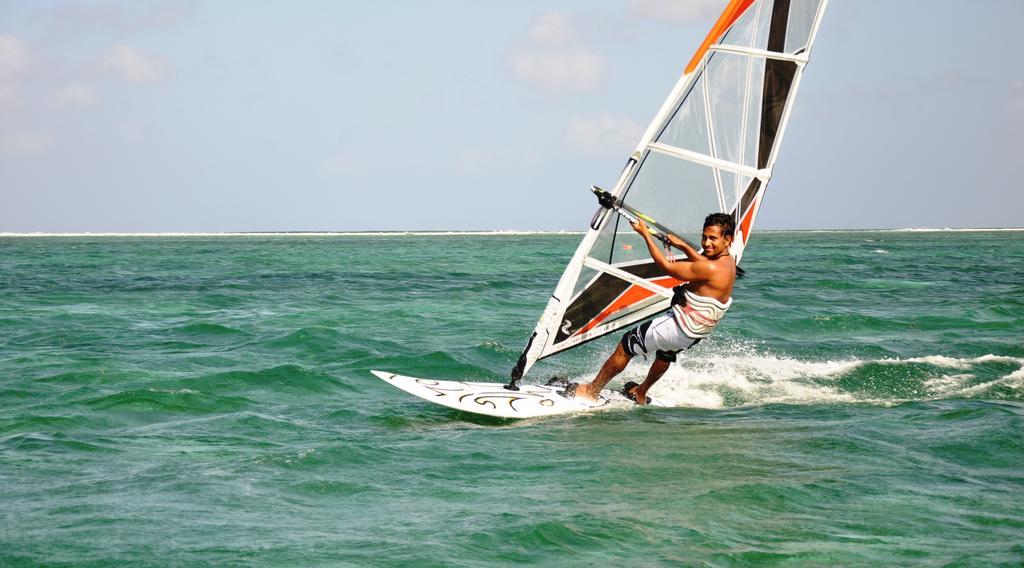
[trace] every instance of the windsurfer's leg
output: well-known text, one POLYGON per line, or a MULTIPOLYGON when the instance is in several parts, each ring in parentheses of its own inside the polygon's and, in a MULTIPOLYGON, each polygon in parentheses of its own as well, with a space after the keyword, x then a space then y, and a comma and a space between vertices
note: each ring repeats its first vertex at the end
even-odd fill
POLYGON ((633 357, 626 351, 621 343, 617 345, 615 351, 604 364, 596 377, 592 382, 578 385, 575 391, 575 396, 589 400, 597 400, 600 390, 626 367, 633 357))
POLYGON ((665 374, 672 362, 658 357, 652 364, 646 377, 642 384, 638 386, 632 391, 637 404, 642 405, 646 403, 647 391, 665 374))

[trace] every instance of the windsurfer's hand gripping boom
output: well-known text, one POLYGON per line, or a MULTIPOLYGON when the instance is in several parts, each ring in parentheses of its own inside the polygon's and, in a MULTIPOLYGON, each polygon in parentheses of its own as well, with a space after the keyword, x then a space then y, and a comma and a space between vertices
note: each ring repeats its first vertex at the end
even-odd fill
POLYGON ((626 204, 608 192, 593 185, 590 190, 595 193, 601 206, 615 212, 624 218, 636 228, 637 223, 642 224, 652 236, 663 242, 666 246, 676 248, 684 252, 687 258, 692 261, 702 257, 694 245, 678 236, 649 216, 626 204))
POLYGON ((684 252, 688 260, 694 260, 702 256, 696 248, 687 241, 671 233, 664 236, 663 242, 684 252))

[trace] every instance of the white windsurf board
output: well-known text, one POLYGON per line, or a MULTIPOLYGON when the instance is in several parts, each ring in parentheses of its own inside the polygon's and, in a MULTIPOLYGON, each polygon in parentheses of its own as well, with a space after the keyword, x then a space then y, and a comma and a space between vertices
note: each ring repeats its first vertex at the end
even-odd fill
MULTIPOLYGON (((507 390, 502 383, 488 383, 438 380, 412 377, 379 371, 371 371, 375 376, 404 391, 428 401, 455 409, 471 413, 502 418, 531 418, 583 412, 616 406, 636 406, 634 402, 617 392, 606 390, 602 391, 599 400, 594 402, 576 398, 566 398, 560 394, 563 387, 528 384, 520 384, 517 391, 507 390)), ((669 405, 652 398, 648 405, 665 407, 669 405)))

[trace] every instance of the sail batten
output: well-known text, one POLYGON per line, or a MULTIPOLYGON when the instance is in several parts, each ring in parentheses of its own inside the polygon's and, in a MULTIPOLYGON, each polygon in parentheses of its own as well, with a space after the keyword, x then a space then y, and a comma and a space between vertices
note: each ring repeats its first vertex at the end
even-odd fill
POLYGON ((760 58, 795 62, 799 64, 806 64, 808 60, 806 52, 791 54, 781 52, 723 44, 714 44, 709 47, 709 51, 714 52, 729 53, 741 55, 747 55, 760 58))
MULTIPOLYGON (((776 160, 795 96, 828 0, 731 0, 697 51, 646 130, 609 194, 625 211, 640 212, 681 237, 698 243, 704 217, 713 211, 731 214, 738 224, 732 252, 738 262, 742 258, 776 160)), ((609 210, 600 210, 574 253, 512 374, 514 384, 537 361, 646 319, 668 308, 672 288, 682 283, 664 274, 651 259, 642 239, 632 231, 622 216, 609 210)))
POLYGON ((584 258, 584 265, 619 278, 625 281, 667 298, 671 298, 672 294, 664 285, 658 285, 651 281, 641 278, 608 264, 595 259, 591 257, 584 258))
POLYGON ((653 151, 680 159, 722 170, 728 171, 733 173, 766 179, 770 177, 771 172, 766 169, 758 169, 738 163, 691 151, 666 144, 658 143, 649 143, 647 148, 653 151))

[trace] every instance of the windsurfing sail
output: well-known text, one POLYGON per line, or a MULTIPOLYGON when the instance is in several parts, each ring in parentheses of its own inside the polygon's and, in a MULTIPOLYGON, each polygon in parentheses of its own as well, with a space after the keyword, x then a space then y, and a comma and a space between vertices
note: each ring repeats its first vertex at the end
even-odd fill
POLYGON ((662 273, 651 259, 643 242, 626 221, 639 213, 657 219, 658 227, 698 243, 705 215, 714 212, 730 213, 736 220, 737 231, 731 252, 740 262, 769 181, 793 102, 828 0, 731 0, 704 40, 638 144, 613 188, 605 193, 591 225, 562 276, 512 374, 512 389, 537 360, 548 357, 655 315, 669 307, 673 287, 682 283, 662 273))

